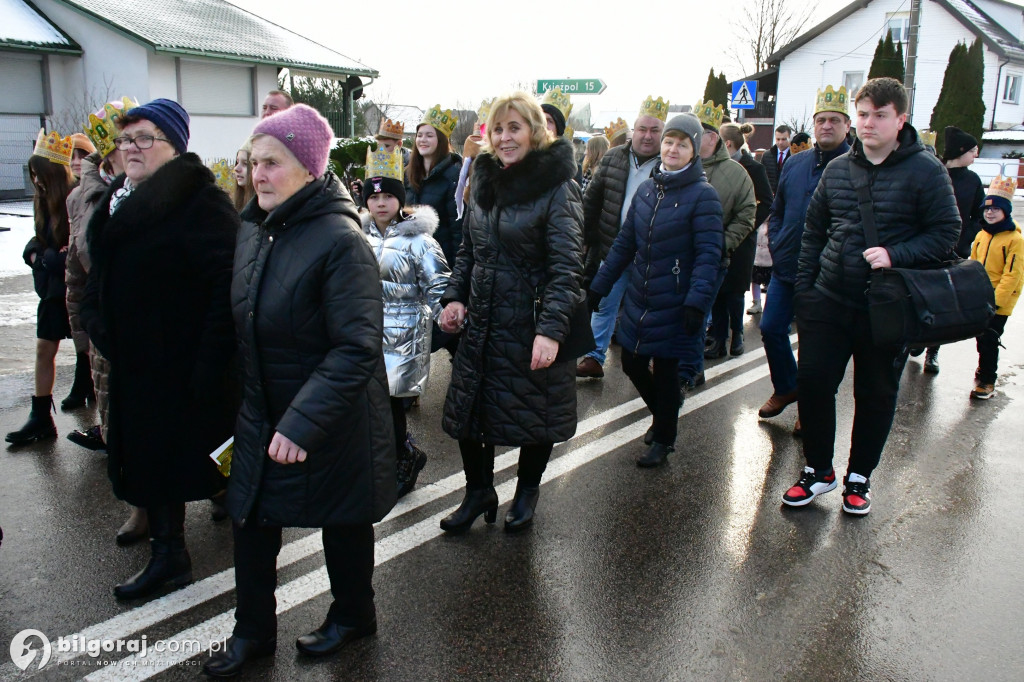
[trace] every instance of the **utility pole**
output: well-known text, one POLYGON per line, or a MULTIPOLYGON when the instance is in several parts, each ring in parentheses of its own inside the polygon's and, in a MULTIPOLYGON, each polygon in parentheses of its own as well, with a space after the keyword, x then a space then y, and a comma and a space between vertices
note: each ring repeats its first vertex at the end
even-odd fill
POLYGON ((905 75, 904 84, 909 94, 909 120, 913 124, 915 93, 916 62, 919 37, 920 7, 920 0, 911 0, 909 27, 907 43, 905 75))

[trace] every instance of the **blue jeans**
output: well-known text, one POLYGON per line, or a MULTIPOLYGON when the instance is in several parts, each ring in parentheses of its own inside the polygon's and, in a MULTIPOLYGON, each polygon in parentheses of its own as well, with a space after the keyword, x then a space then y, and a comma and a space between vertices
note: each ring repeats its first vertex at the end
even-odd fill
POLYGON ((608 295, 602 298, 600 304, 598 312, 592 314, 591 324, 596 346, 587 356, 595 359, 599 364, 603 365, 606 359, 606 355, 615 327, 619 311, 629 279, 630 265, 615 283, 608 295))
MULTIPOLYGON (((682 357, 679 364, 679 375, 682 380, 692 380, 704 371, 704 353, 706 333, 706 325, 702 325, 699 333, 691 337, 687 337, 682 357)), ((727 268, 721 268, 717 276, 712 294, 711 301, 715 301, 727 273, 727 268)), ((711 310, 707 312, 710 319, 711 310)))
POLYGON ((775 393, 779 395, 791 393, 797 390, 797 362, 792 350, 789 335, 794 316, 793 284, 773 277, 768 287, 760 323, 761 335, 775 393))

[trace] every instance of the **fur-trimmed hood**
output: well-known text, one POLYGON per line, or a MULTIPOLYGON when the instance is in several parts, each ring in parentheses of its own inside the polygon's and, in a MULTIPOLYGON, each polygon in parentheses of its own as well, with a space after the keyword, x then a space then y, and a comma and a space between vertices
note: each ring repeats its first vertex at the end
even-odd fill
MULTIPOLYGON (((408 215, 403 221, 393 224, 398 234, 402 236, 414 236, 422 234, 433 235, 439 224, 439 218, 435 209, 428 205, 418 205, 416 206, 406 206, 401 210, 408 215)), ((372 230, 375 226, 371 214, 367 211, 360 211, 361 226, 365 235, 370 235, 372 230)))
POLYGON ((505 168, 493 154, 482 154, 475 159, 472 186, 473 198, 480 207, 488 211, 494 207, 512 206, 530 201, 575 177, 577 167, 572 143, 564 138, 559 138, 547 148, 530 151, 521 162, 505 168))

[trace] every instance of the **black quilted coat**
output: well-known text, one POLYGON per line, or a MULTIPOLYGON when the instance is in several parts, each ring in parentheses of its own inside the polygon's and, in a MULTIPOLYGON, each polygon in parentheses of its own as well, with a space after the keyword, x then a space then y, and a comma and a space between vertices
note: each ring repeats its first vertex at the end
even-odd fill
POLYGON ((497 445, 541 444, 565 441, 574 435, 577 423, 575 357, 536 371, 530 369, 534 336, 543 335, 562 342, 568 333, 571 308, 581 297, 582 258, 581 203, 578 186, 571 180, 577 170, 570 142, 560 139, 544 150, 531 151, 521 162, 504 169, 492 155, 482 154, 475 159, 471 198, 463 227, 463 240, 442 305, 455 300, 468 305, 468 325, 455 357, 444 410, 443 429, 455 439, 470 439, 497 445), (535 320, 535 292, 540 291, 541 303, 535 320))
POLYGON ((237 406, 229 368, 236 349, 229 300, 232 256, 239 219, 230 201, 197 155, 188 153, 166 163, 122 201, 113 216, 108 212, 112 192, 122 187, 126 177, 120 176, 100 198, 86 233, 92 264, 81 305, 80 319, 94 344, 110 362, 109 388, 108 471, 116 495, 136 506, 152 506, 206 498, 222 490, 225 482, 208 455, 231 435, 237 406))
POLYGON ((433 235, 434 239, 441 245, 445 258, 449 263, 454 261, 462 237, 461 226, 462 221, 458 218, 455 194, 462 165, 462 157, 455 153, 451 153, 431 169, 417 190, 407 183, 405 205, 430 205, 438 214, 438 226, 433 235))
POLYGON ((866 159, 860 139, 856 140, 849 153, 835 159, 825 168, 807 210, 794 291, 800 293, 814 287, 832 299, 856 307, 866 307, 866 296, 870 267, 862 255, 867 246, 851 171, 853 163, 868 169, 871 195, 880 246, 885 247, 894 267, 909 267, 942 260, 947 257, 960 232, 961 220, 949 176, 941 162, 924 148, 913 126, 905 124, 899 134, 899 147, 877 166, 866 159))
POLYGON ((383 352, 383 303, 377 262, 360 229, 354 203, 333 174, 327 172, 268 214, 254 200, 242 211, 243 225, 236 248, 231 300, 244 374, 244 396, 237 423, 227 505, 231 517, 241 524, 254 517, 260 524, 304 527, 375 522, 383 518, 396 502, 395 448, 383 352), (309 452, 304 462, 284 465, 271 461, 266 450, 276 430, 309 452))

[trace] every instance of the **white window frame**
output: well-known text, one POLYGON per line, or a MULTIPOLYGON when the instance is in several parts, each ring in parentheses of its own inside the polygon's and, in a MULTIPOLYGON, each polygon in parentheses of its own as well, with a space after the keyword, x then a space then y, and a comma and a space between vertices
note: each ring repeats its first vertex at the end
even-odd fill
POLYGON ((1019 104, 1020 100, 1022 80, 1024 82, 1024 74, 1007 72, 1002 87, 1002 102, 1012 104, 1019 104), (1013 87, 1012 92, 1010 89, 1012 83, 1013 87))
POLYGON ((847 71, 843 73, 843 79, 842 84, 847 87, 848 98, 848 102, 852 102, 855 100, 857 91, 862 87, 865 81, 866 75, 865 71, 847 71), (850 77, 856 77, 859 79, 859 83, 856 88, 852 88, 849 83, 850 77))
POLYGON ((192 115, 227 117, 241 117, 250 118, 257 115, 258 108, 256 99, 257 95, 257 75, 255 66, 250 66, 230 62, 176 58, 175 62, 177 82, 178 100, 186 109, 192 115), (246 102, 244 107, 232 112, 228 112, 204 109, 204 104, 206 100, 194 101, 184 92, 182 71, 183 65, 187 69, 190 64, 223 69, 237 70, 239 74, 247 77, 247 85, 246 102))
MULTIPOLYGON (((886 13, 886 29, 893 29, 892 24, 897 21, 901 22, 898 27, 899 35, 896 34, 896 30, 893 30, 893 41, 907 43, 910 27, 910 12, 896 12, 894 13, 886 13)), ((883 32, 882 38, 885 39, 885 33, 883 32)))

